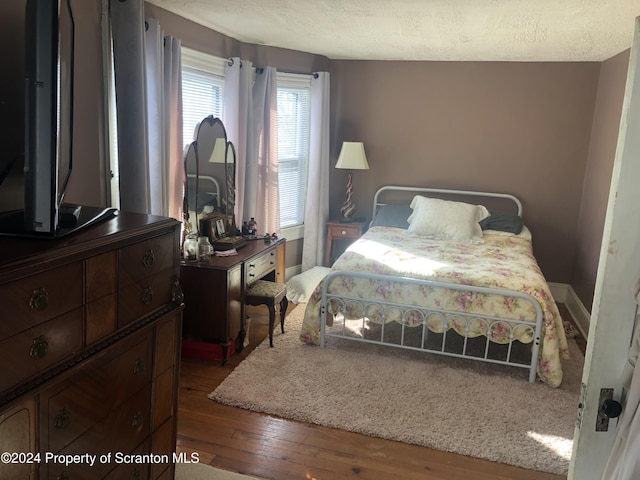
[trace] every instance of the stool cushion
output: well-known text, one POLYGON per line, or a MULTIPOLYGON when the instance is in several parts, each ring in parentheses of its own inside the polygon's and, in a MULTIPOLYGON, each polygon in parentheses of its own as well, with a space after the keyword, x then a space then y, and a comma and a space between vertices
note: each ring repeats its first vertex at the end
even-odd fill
POLYGON ((268 281, 261 280, 257 280, 248 286, 248 289, 246 293, 246 297, 267 298, 274 298, 286 292, 286 285, 268 281))

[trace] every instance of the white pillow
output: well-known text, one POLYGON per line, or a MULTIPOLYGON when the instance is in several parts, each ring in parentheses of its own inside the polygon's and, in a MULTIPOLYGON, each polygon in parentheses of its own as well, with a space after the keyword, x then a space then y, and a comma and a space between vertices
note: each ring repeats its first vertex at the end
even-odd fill
POLYGON ((317 286, 330 271, 331 268, 316 266, 300 274, 296 275, 286 282, 287 288, 287 299, 295 304, 306 303, 317 286))
POLYGON ((482 231, 478 222, 491 214, 483 205, 474 205, 462 202, 456 202, 416 195, 410 205, 413 211, 407 220, 409 224, 408 230, 411 234, 431 238, 469 243, 482 243, 482 231))

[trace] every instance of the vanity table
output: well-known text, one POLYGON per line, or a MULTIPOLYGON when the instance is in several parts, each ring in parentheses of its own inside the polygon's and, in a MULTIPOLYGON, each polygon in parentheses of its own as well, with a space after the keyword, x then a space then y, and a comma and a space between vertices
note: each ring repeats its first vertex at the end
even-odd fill
POLYGON ((206 355, 196 355, 195 351, 207 351, 207 346, 218 345, 222 348, 222 364, 226 363, 226 359, 236 349, 241 350, 244 337, 245 321, 245 298, 247 287, 256 280, 265 279, 281 283, 285 283, 285 239, 281 238, 266 244, 263 239, 248 241, 246 245, 237 250, 238 255, 223 257, 212 256, 207 262, 181 262, 180 281, 184 296, 185 308, 183 318, 183 355, 206 359, 206 355))
POLYGON ((246 240, 238 236, 234 211, 236 194, 235 181, 236 158, 234 144, 228 140, 226 130, 220 119, 208 116, 199 123, 194 138, 185 155, 184 164, 185 168, 184 227, 185 233, 208 236, 211 244, 218 250, 236 249, 238 255, 228 256, 213 256, 204 261, 181 261, 180 280, 185 302, 182 349, 182 356, 213 360, 222 360, 223 365, 234 350, 242 350, 246 331, 245 299, 248 285, 262 279, 285 283, 285 239, 270 240, 266 244, 264 239, 246 240))

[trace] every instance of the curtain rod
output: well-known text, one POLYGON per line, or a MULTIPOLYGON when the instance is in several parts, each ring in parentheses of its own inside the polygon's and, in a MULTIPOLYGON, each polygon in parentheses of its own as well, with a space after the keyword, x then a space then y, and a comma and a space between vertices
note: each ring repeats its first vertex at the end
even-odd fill
MULTIPOLYGON (((311 73, 305 72, 293 71, 276 69, 281 73, 291 74, 302 75, 312 75, 316 80, 319 76, 320 75, 316 72, 311 73)), ((262 67, 256 67, 256 71, 258 74, 262 74, 264 72, 264 68, 262 67)))
MULTIPOLYGON (((319 76, 320 75, 316 72, 311 73, 288 70, 282 70, 278 69, 278 71, 282 73, 302 75, 312 75, 316 80, 319 76)), ((261 75, 264 71, 264 67, 256 67, 256 73, 261 75)), ((228 64, 229 66, 233 66, 234 62, 234 58, 230 57, 229 59, 228 57, 228 64)), ((240 65, 241 69, 243 65, 241 60, 240 65)))

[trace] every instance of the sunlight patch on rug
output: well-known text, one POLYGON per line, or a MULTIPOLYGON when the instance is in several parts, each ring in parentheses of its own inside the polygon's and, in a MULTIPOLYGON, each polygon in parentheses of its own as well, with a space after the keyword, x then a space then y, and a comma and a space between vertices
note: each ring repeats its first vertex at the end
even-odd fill
POLYGON ((542 445, 551 450, 560 457, 566 459, 568 462, 571 458, 573 445, 573 440, 570 438, 565 438, 549 435, 539 434, 535 432, 527 432, 528 435, 542 445))
POLYGON ((564 475, 568 470, 584 358, 574 341, 570 342, 572 359, 564 362, 564 380, 558 389, 539 382, 528 383, 528 372, 522 369, 360 343, 331 338, 325 349, 300 342, 299 336, 305 305, 300 303, 285 320, 285 334, 274 331, 274 348, 269 348, 267 339, 242 361, 208 398, 221 403, 284 418, 336 428, 513 465, 524 468, 564 475))

